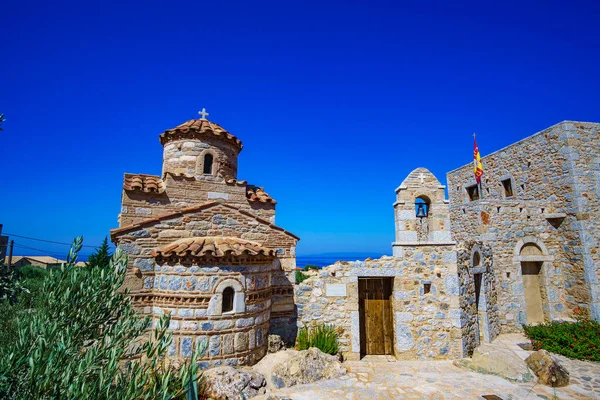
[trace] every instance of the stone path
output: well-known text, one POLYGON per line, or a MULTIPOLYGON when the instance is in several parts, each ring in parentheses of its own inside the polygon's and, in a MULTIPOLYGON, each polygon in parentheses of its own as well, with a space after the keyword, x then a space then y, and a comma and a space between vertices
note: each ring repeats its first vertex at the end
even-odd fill
MULTIPOLYGON (((472 372, 454 366, 451 361, 397 361, 391 357, 367 357, 360 361, 346 362, 348 374, 340 378, 278 390, 272 394, 282 395, 294 400, 385 399, 484 399, 483 395, 494 395, 499 397, 488 397, 488 399, 600 399, 600 363, 585 362, 558 357, 565 367, 570 371, 572 384, 564 388, 554 389, 534 382, 528 383, 513 383, 499 377, 472 372)), ((516 345, 527 341, 522 335, 502 335, 495 343, 509 347, 524 359, 530 354, 516 345)))

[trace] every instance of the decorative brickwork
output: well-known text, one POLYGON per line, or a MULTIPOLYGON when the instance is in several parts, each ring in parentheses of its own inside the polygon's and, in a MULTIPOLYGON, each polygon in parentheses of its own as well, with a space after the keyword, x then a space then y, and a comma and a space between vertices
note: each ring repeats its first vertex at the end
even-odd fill
MULTIPOLYGON (((253 364, 266 353, 266 338, 270 330, 277 332, 283 326, 296 325, 292 285, 297 237, 274 224, 276 202, 261 188, 237 179, 237 157, 242 148, 241 141, 218 125, 205 120, 187 122, 162 134, 159 139, 164 146, 163 176, 125 174, 119 227, 111 231, 111 240, 130 255, 125 283, 138 309, 156 318, 164 313, 170 313, 173 343, 169 352, 169 357, 188 357, 199 342, 206 341, 209 348, 199 364, 203 368, 221 365, 253 364)), ((289 330, 288 340, 295 340, 295 330, 289 330)))

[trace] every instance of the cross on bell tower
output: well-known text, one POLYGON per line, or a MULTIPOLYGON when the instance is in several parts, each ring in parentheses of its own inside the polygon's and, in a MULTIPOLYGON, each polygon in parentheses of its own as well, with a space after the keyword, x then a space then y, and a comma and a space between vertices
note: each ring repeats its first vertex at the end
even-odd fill
POLYGON ((206 117, 210 114, 208 113, 207 113, 205 108, 204 108, 199 112, 198 113, 201 117, 202 120, 206 120, 206 117))

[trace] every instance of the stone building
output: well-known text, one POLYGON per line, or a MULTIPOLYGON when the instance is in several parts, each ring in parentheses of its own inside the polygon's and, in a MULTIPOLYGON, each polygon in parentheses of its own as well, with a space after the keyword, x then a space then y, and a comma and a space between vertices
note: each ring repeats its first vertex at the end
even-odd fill
POLYGON ((112 240, 131 256, 126 282, 139 309, 154 316, 171 313, 175 340, 169 354, 173 357, 187 357, 200 340, 209 344, 201 366, 252 364, 264 355, 268 332, 278 333, 291 344, 296 338, 297 328, 323 323, 339 327, 341 351, 346 359, 357 359, 366 354, 394 355, 397 359, 439 359, 469 356, 482 341, 489 342, 501 333, 519 331, 524 324, 573 319, 577 315, 587 315, 600 321, 600 252, 600 123, 563 122, 482 158, 485 173, 481 187, 476 186, 471 163, 447 174, 448 189, 425 167, 413 170, 396 190, 394 206, 395 237, 391 255, 374 260, 334 263, 297 286, 293 286, 297 237, 274 225, 276 202, 261 188, 237 179, 237 159, 242 143, 215 123, 202 119, 185 123, 160 135, 164 151, 162 176, 125 174, 119 227, 111 232, 112 240))
MULTIPOLYGON (((572 319, 576 313, 582 313, 600 321, 599 294, 600 253, 597 248, 600 241, 600 124, 565 121, 481 158, 485 172, 480 190, 475 183, 472 164, 449 172, 447 176, 453 239, 466 245, 466 251, 460 259, 473 269, 478 258, 470 257, 471 253, 480 254, 472 245, 477 241, 489 250, 493 259, 493 273, 489 277, 495 280, 489 292, 484 275, 477 296, 497 297, 496 316, 501 332, 519 331, 523 324, 572 319)), ((485 315, 488 311, 481 307, 480 312, 485 315)))
POLYGON ((295 340, 295 331, 287 328, 295 325, 295 316, 291 275, 295 269, 295 248, 299 238, 274 224, 276 202, 262 188, 237 179, 238 156, 243 147, 241 141, 220 126, 205 119, 206 114, 201 114, 203 118, 186 122, 161 134, 160 141, 164 149, 161 175, 124 174, 119 228, 111 230, 111 240, 130 256, 125 283, 138 309, 156 318, 165 313, 170 313, 174 340, 168 355, 172 357, 188 357, 199 342, 206 341, 209 349, 201 360, 202 366, 253 364, 266 352, 266 335, 270 332, 282 332, 288 341, 295 340))
POLYGON ((456 358, 462 356, 466 344, 461 315, 460 283, 456 254, 456 244, 451 238, 448 202, 445 198, 445 188, 426 168, 418 168, 410 173, 396 190, 395 214, 396 240, 393 244, 393 257, 353 262, 339 262, 321 270, 319 276, 308 279, 295 288, 299 326, 308 326, 321 321, 341 328, 341 349, 346 359, 358 359, 365 354, 381 354, 394 355, 399 359, 423 359, 456 358))
POLYGON ((340 327, 342 351, 347 358, 357 358, 364 354, 392 354, 401 359, 455 358, 470 355, 479 343, 492 341, 500 333, 519 331, 523 325, 558 320, 570 320, 580 313, 599 320, 600 226, 600 124, 565 121, 482 158, 485 173, 481 187, 476 186, 472 163, 447 173, 449 200, 445 200, 444 188, 428 170, 419 168, 410 173, 396 192, 394 207, 396 240, 393 244, 393 257, 347 263, 337 263, 323 269, 319 276, 304 281, 295 291, 299 326, 308 326, 321 321, 340 327))

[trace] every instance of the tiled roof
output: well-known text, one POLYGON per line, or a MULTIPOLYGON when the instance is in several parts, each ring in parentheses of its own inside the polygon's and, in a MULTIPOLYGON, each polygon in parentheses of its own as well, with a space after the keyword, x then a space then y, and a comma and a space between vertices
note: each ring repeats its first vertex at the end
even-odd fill
POLYGON ((276 204, 276 201, 272 198, 265 192, 263 188, 257 187, 252 185, 248 185, 246 191, 246 196, 250 202, 256 202, 269 203, 276 204))
POLYGON ((190 256, 197 257, 210 256, 214 257, 235 256, 275 256, 275 250, 264 248, 260 244, 238 238, 230 237, 195 237, 189 238, 179 239, 168 245, 152 252, 152 256, 165 258, 190 256))
POLYGON ((112 241, 114 241, 116 237, 126 232, 136 230, 148 224, 159 222, 165 219, 181 216, 191 212, 194 212, 220 205, 238 212, 246 216, 253 218, 260 223, 267 225, 272 229, 277 230, 297 240, 300 240, 300 238, 280 227, 273 224, 265 219, 258 217, 252 213, 231 205, 217 201, 206 203, 201 205, 184 208, 180 210, 147 219, 136 223, 113 229, 110 232, 112 241))
POLYGON ((124 190, 131 191, 139 191, 147 193, 163 193, 165 190, 165 185, 163 181, 159 176, 139 174, 129 174, 125 173, 124 176, 124 181, 123 186, 124 190))
POLYGON ((204 119, 199 119, 197 120, 190 120, 174 128, 165 130, 166 131, 159 136, 160 141, 163 146, 170 141, 187 138, 198 138, 206 134, 210 134, 222 138, 231 143, 238 148, 240 152, 243 146, 241 141, 233 135, 217 124, 204 119))
MULTIPOLYGON (((13 256, 12 261, 13 265, 14 264, 24 259, 29 262, 34 261, 39 263, 48 264, 53 264, 66 263, 66 261, 58 259, 54 257, 48 256, 13 256)), ((6 257, 5 260, 5 264, 9 263, 8 262, 8 257, 6 257)))
POLYGON ((243 186, 247 184, 247 182, 246 180, 228 179, 227 181, 226 179, 226 184, 231 185, 243 186))

